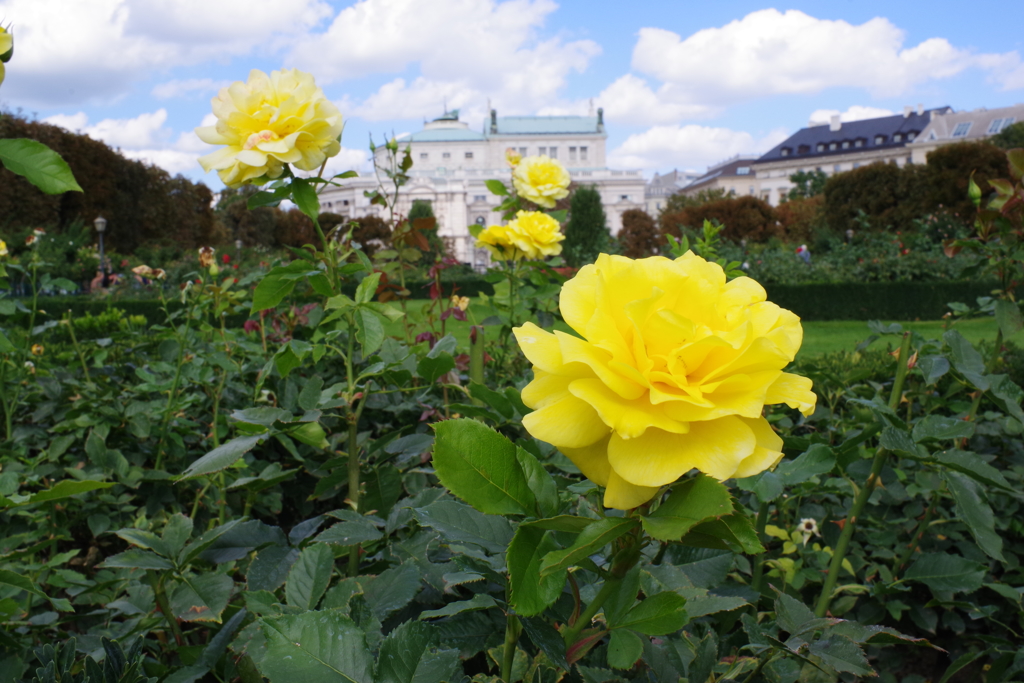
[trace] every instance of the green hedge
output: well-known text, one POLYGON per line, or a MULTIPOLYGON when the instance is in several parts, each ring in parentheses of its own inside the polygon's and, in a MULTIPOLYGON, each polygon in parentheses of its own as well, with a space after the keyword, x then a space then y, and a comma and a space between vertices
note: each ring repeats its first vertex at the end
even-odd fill
MULTIPOLYGON (((973 304, 978 297, 989 295, 997 284, 991 283, 941 281, 932 283, 910 282, 827 283, 791 285, 775 284, 766 285, 769 300, 798 314, 802 319, 815 321, 884 319, 889 320, 938 320, 948 311, 947 302, 960 302, 973 304)), ((151 324, 165 322, 165 316, 158 300, 128 300, 118 301, 98 300, 83 296, 67 297, 40 297, 39 306, 49 314, 37 319, 37 324, 48 319, 58 318, 69 309, 75 317, 89 313, 96 315, 112 306, 124 309, 126 316, 144 315, 151 324)), ((481 292, 493 294, 493 286, 480 277, 462 277, 458 282, 460 295, 474 297, 481 292)), ((429 299, 430 282, 409 282, 408 286, 414 299, 429 299)), ((240 327, 248 317, 242 313, 227 317, 229 327, 240 327)), ((28 315, 18 314, 8 321, 22 325, 27 324, 28 315)), ((168 303, 172 311, 180 309, 181 303, 175 300, 168 303)), ((452 282, 445 283, 445 294, 450 292, 452 282)))
POLYGON ((787 285, 777 284, 765 286, 769 300, 796 313, 804 320, 812 321, 881 319, 886 320, 938 320, 948 311, 947 302, 961 302, 973 305, 978 297, 988 296, 998 284, 992 283, 942 281, 938 282, 904 282, 828 283, 787 285))

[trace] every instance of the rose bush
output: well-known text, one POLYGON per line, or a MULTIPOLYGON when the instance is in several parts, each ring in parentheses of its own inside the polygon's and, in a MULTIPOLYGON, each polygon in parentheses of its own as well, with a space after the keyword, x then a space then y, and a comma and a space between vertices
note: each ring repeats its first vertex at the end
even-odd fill
POLYGON ((526 157, 519 161, 513 172, 513 184, 519 196, 545 208, 554 208, 556 201, 568 196, 568 187, 571 181, 569 173, 559 162, 544 155, 526 157))
POLYGON ((230 187, 236 188, 248 183, 259 184, 282 176, 286 163, 305 171, 315 170, 340 151, 339 139, 343 126, 342 116, 334 104, 327 99, 310 74, 294 69, 273 72, 270 76, 259 70, 251 71, 248 82, 236 82, 221 91, 212 101, 212 109, 218 120, 216 125, 196 128, 196 134, 205 142, 226 147, 198 159, 205 171, 217 170, 222 181, 230 187))
POLYGON ((564 239, 559 222, 545 213, 532 211, 519 211, 514 219, 505 226, 493 225, 480 232, 477 237, 477 246, 487 248, 495 260, 541 259, 560 254, 562 249, 561 243, 564 239))
POLYGON ((534 380, 522 391, 523 402, 534 411, 523 420, 530 434, 561 449, 588 478, 605 487, 605 506, 628 510, 650 500, 659 489, 694 468, 720 479, 751 476, 774 466, 782 456, 782 440, 761 415, 766 404, 785 403, 809 415, 817 401, 808 379, 782 371, 794 358, 803 338, 798 316, 767 301, 763 287, 745 276, 727 282, 722 268, 689 252, 674 261, 660 256, 637 260, 603 254, 564 285, 559 306, 565 320, 581 337, 556 331, 552 334, 529 322, 514 331, 521 348, 534 367, 534 380))

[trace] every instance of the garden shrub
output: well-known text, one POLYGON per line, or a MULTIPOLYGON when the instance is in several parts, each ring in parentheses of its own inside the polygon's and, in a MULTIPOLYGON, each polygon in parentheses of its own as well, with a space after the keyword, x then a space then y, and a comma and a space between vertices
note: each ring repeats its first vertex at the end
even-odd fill
POLYGON ((688 206, 676 212, 662 214, 659 219, 662 235, 672 235, 679 238, 686 227, 692 230, 699 229, 705 220, 715 221, 724 226, 721 236, 726 240, 737 242, 743 239, 755 242, 764 241, 773 236, 779 236, 780 232, 776 213, 769 203, 752 195, 735 198, 727 198, 709 202, 698 206, 688 206))

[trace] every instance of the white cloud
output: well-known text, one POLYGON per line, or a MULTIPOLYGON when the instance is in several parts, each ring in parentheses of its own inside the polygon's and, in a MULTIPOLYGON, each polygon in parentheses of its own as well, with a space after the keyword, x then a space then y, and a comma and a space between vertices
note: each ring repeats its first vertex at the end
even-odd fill
POLYGON ((484 113, 486 100, 504 113, 529 113, 554 100, 571 72, 584 70, 601 48, 590 40, 564 41, 560 38, 539 39, 537 33, 556 6, 551 0, 434 0, 429 3, 416 0, 363 0, 341 11, 326 31, 296 45, 289 60, 301 68, 316 68, 318 80, 324 83, 376 73, 397 73, 417 63, 419 77, 392 79, 352 111, 368 121, 438 115, 446 98, 450 109, 474 103, 473 115, 484 113))
POLYGON ((16 67, 9 67, 4 96, 12 101, 32 105, 71 104, 92 101, 110 101, 125 93, 133 81, 145 77, 151 69, 165 69, 250 53, 258 49, 264 54, 280 51, 332 12, 323 0, 113 0, 68 1, 64 0, 0 0, 0 15, 16 22, 16 67))
POLYGON ((832 116, 839 115, 841 122, 849 122, 882 117, 893 115, 895 112, 887 109, 868 106, 856 105, 852 105, 845 112, 835 109, 820 109, 813 111, 809 118, 809 125, 826 124, 830 122, 832 116))
POLYGON ((675 101, 670 84, 663 84, 656 93, 644 79, 632 74, 626 74, 613 82, 596 97, 589 100, 580 100, 567 104, 556 104, 543 107, 536 113, 540 115, 586 115, 590 113, 592 101, 595 107, 603 107, 606 119, 613 125, 628 125, 643 126, 674 123, 686 119, 704 119, 713 117, 722 111, 722 107, 675 101))
POLYGON ((884 18, 875 18, 857 26, 844 21, 817 19, 799 11, 759 10, 721 27, 701 30, 684 39, 679 34, 660 28, 642 28, 633 53, 632 66, 637 71, 665 82, 673 91, 664 98, 677 103, 728 104, 770 95, 815 93, 831 87, 859 87, 876 96, 896 96, 923 82, 953 76, 971 67, 985 67, 994 55, 978 55, 953 46, 945 38, 930 38, 913 47, 904 47, 905 32, 884 18))
POLYGON ((774 130, 757 139, 749 133, 725 128, 691 125, 655 126, 642 133, 629 136, 623 144, 609 153, 609 166, 616 168, 641 168, 649 170, 660 169, 705 167, 739 154, 751 154, 766 151, 789 136, 785 130, 774 130))
POLYGON ((173 80, 159 84, 152 89, 151 94, 158 99, 169 99, 190 96, 197 96, 216 91, 229 85, 229 81, 224 80, 218 81, 208 78, 173 80))

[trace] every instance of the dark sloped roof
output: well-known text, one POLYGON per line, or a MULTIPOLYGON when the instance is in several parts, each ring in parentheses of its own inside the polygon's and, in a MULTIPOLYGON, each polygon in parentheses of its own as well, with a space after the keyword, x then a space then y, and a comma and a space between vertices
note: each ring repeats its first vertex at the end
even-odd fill
POLYGON ((949 111, 949 106, 932 110, 928 110, 920 114, 913 112, 906 116, 902 114, 842 123, 839 130, 833 131, 828 124, 809 127, 801 129, 758 159, 755 163, 762 163, 784 159, 803 158, 811 159, 868 150, 903 147, 907 141, 907 133, 920 134, 931 121, 931 111, 942 113, 949 111), (893 136, 897 133, 902 133, 902 140, 894 143, 893 136), (885 136, 882 144, 875 144, 875 138, 880 135, 885 136), (833 142, 837 143, 837 149, 831 151, 828 146, 833 142), (857 139, 862 140, 862 147, 853 147, 857 139), (842 142, 850 142, 850 148, 842 149, 842 142), (824 151, 818 151, 818 144, 825 145, 824 151), (784 149, 789 150, 787 155, 782 153, 784 149))
POLYGON ((696 189, 704 185, 708 184, 715 179, 727 177, 753 177, 750 167, 755 161, 755 159, 747 158, 739 158, 723 165, 719 165, 711 168, 706 174, 696 179, 681 189, 688 190, 696 189))

